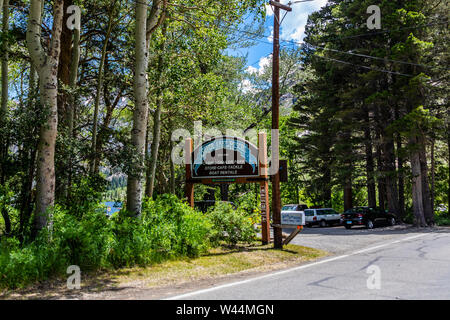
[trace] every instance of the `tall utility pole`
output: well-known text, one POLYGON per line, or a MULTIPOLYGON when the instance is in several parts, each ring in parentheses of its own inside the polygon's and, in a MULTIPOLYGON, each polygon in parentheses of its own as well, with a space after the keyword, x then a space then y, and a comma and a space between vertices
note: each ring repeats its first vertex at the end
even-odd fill
MULTIPOLYGON (((288 11, 292 11, 292 8, 288 6, 280 4, 279 0, 271 1, 270 2, 274 10, 274 25, 273 48, 273 65, 272 88, 272 165, 279 169, 279 102, 280 98, 279 83, 279 66, 280 46, 279 42, 280 26, 280 9, 288 11)), ((277 169, 275 174, 272 177, 272 207, 274 231, 274 248, 279 249, 283 249, 281 221, 281 203, 280 180, 279 170, 277 169)))
POLYGON ((292 11, 291 5, 298 3, 314 1, 315 0, 303 0, 291 2, 286 5, 281 4, 279 0, 268 1, 273 8, 274 14, 273 56, 273 66, 272 89, 272 165, 277 169, 275 174, 272 177, 272 204, 274 239, 274 248, 279 249, 283 248, 281 221, 281 199, 280 184, 279 161, 279 102, 280 98, 279 85, 279 73, 280 43, 279 38, 281 21, 280 20, 280 10, 285 10, 287 13, 292 11))

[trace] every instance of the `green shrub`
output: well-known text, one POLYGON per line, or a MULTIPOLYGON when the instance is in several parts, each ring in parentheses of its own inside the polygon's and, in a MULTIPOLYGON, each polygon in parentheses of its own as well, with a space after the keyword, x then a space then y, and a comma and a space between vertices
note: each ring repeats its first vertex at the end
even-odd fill
POLYGON ((436 224, 439 226, 450 226, 450 212, 448 211, 446 212, 441 212, 436 215, 436 224))
POLYGON ((94 270, 98 268, 107 266, 107 258, 110 252, 113 241, 112 223, 105 214, 103 208, 98 206, 90 211, 75 216, 60 210, 54 210, 54 219, 52 236, 52 240, 58 249, 58 254, 66 260, 71 265, 77 265, 83 270, 94 270))
POLYGON ((134 217, 128 216, 125 212, 121 212, 120 215, 116 215, 112 218, 113 224, 112 231, 114 236, 110 253, 107 260, 116 268, 123 267, 129 267, 135 265, 145 265, 151 262, 151 243, 150 243, 148 231, 142 223, 142 221, 134 217))
POLYGON ((3 239, 0 245, 0 287, 4 287, 13 288, 22 287, 30 283, 40 281, 46 279, 52 274, 56 274, 60 272, 65 264, 64 258, 62 258, 58 255, 57 248, 54 243, 45 241, 44 237, 42 234, 36 241, 23 247, 19 247, 19 241, 13 238, 3 239))
POLYGON ((77 265, 84 271, 139 265, 146 265, 181 256, 196 257, 210 248, 210 238, 213 231, 213 226, 209 218, 203 214, 194 210, 174 196, 164 195, 154 201, 150 200, 144 203, 142 215, 139 219, 124 211, 109 218, 102 207, 98 205, 83 207, 84 212, 74 212, 57 207, 52 210, 53 220, 51 231, 43 230, 33 242, 20 244, 16 238, 3 239, 0 243, 0 287, 17 288, 58 275, 64 276, 68 266, 77 265))
POLYGON ((223 241, 234 246, 239 242, 245 242, 249 243, 255 240, 257 232, 257 230, 254 226, 257 220, 257 214, 249 214, 241 208, 234 209, 230 204, 223 202, 219 202, 208 211, 208 217, 212 220, 214 232, 211 239, 212 242, 217 245, 222 241, 223 241))
POLYGON ((150 232, 150 237, 155 260, 170 258, 174 256, 197 256, 209 248, 209 238, 212 228, 210 221, 204 214, 193 209, 173 195, 163 195, 154 201, 150 200, 145 202, 143 210, 143 218, 144 224, 150 232))
POLYGON ((141 219, 137 219, 124 212, 114 217, 114 230, 115 240, 109 260, 115 267, 138 265, 144 265, 182 256, 196 257, 209 249, 209 236, 212 226, 208 219, 201 213, 195 211, 176 197, 172 195, 163 195, 154 200, 148 200, 144 202, 141 219))

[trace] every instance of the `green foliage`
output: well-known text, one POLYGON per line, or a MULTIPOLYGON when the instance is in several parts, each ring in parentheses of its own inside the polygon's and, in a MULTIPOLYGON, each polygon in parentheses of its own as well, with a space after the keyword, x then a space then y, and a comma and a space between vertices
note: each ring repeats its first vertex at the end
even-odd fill
POLYGON ((139 220, 125 213, 121 213, 113 217, 114 225, 113 231, 115 236, 115 240, 109 260, 115 267, 135 265, 143 265, 152 262, 159 262, 163 260, 183 256, 195 257, 206 251, 209 247, 209 235, 211 231, 211 222, 201 213, 197 212, 181 201, 173 195, 163 195, 154 200, 148 200, 144 203, 142 215, 139 220))
POLYGON ((93 211, 97 208, 98 204, 102 199, 102 195, 106 190, 106 182, 104 178, 99 175, 95 175, 80 179, 80 181, 72 186, 70 197, 67 201, 66 207, 70 214, 78 217, 82 217, 84 213, 93 211))
POLYGON ((51 240, 58 249, 59 257, 73 265, 77 265, 83 270, 92 270, 106 265, 107 258, 109 254, 113 239, 112 228, 112 223, 104 212, 103 208, 97 206, 89 211, 82 213, 80 218, 60 210, 54 210, 54 226, 52 231, 51 240))
POLYGON ((213 232, 213 225, 207 217, 191 208, 172 195, 164 195, 155 200, 148 200, 144 205, 143 213, 140 218, 133 217, 125 212, 121 212, 110 218, 105 214, 105 210, 100 206, 91 206, 89 210, 76 215, 57 207, 52 210, 54 221, 50 232, 43 231, 34 242, 21 245, 16 238, 4 238, 0 244, 0 287, 16 288, 57 275, 63 275, 69 265, 78 265, 82 271, 146 265, 184 256, 195 257, 210 249, 209 237, 213 232))
POLYGON ((52 242, 47 242, 44 232, 37 240, 30 244, 24 246, 20 246, 19 241, 14 238, 3 238, 0 244, 0 287, 4 287, 13 288, 22 287, 30 283, 43 280, 47 278, 52 274, 61 273, 64 265, 63 258, 58 257, 58 247, 52 242))
POLYGON ((151 262, 150 239, 149 241, 147 230, 140 220, 131 216, 116 216, 112 217, 113 223, 112 231, 114 236, 110 254, 108 260, 113 267, 129 267, 135 265, 144 265, 151 262))
POLYGON ((436 224, 439 226, 450 226, 450 214, 448 213, 442 213, 444 214, 437 215, 436 218, 436 224))
POLYGON ((221 241, 234 246, 239 242, 245 242, 250 243, 255 240, 257 231, 254 226, 257 222, 258 217, 256 213, 250 215, 241 208, 235 209, 230 204, 223 202, 219 202, 206 213, 213 223, 214 228, 214 232, 211 237, 211 243, 218 245, 221 241))

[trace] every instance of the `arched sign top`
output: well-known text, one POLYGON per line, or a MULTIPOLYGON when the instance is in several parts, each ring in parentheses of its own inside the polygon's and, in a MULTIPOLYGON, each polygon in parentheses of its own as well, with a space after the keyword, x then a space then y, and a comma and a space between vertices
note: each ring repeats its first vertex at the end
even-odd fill
POLYGON ((224 136, 220 136, 210 139, 199 146, 193 151, 191 159, 191 172, 192 178, 220 178, 255 177, 259 176, 259 152, 257 147, 248 141, 238 137, 224 136))

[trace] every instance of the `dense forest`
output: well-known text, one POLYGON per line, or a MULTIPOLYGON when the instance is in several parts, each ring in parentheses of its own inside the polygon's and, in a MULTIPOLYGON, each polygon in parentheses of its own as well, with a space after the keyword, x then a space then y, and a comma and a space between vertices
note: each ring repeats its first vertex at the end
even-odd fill
MULTIPOLYGON (((259 0, 232 1, 126 0, 0 0, 2 16, 1 51, 0 172, 0 234, 27 242, 52 223, 54 207, 78 217, 105 200, 124 201, 127 212, 140 217, 143 201, 169 193, 184 199, 185 168, 172 161, 172 149, 182 141, 172 139, 176 130, 183 129, 193 133, 195 122, 201 121, 204 128, 243 131, 249 128, 270 131, 272 57, 268 55, 259 69, 251 66, 245 57, 230 54, 230 49, 250 47, 259 41, 268 41, 261 25, 265 18, 264 2, 259 0), (81 23, 76 24, 76 7, 81 9, 81 23)), ((377 1, 382 11, 382 29, 367 30, 367 7, 374 3, 364 0, 332 1, 309 17, 303 42, 281 39, 281 157, 289 160, 289 181, 282 184, 282 202, 332 207, 340 211, 356 206, 378 206, 395 213, 404 221, 425 227, 444 217, 450 206, 450 136, 448 22, 448 2, 439 0, 377 1)), ((259 191, 250 185, 232 185, 228 188, 203 185, 196 190, 197 199, 222 197, 257 209, 259 191)))

